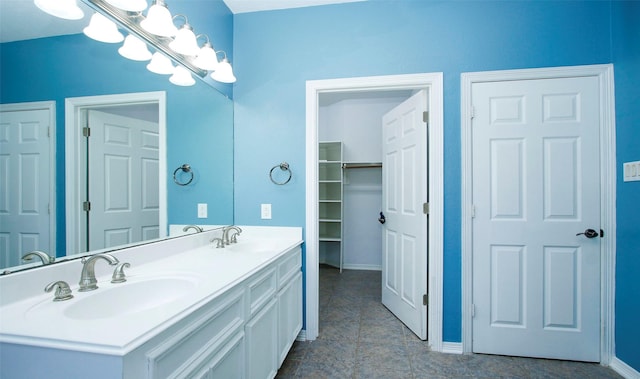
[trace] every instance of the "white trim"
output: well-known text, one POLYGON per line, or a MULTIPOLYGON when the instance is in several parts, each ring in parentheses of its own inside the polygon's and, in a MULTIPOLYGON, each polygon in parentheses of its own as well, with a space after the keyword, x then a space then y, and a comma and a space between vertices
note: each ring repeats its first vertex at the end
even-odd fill
POLYGON ((462 231, 461 235, 462 259, 462 340, 464 353, 472 351, 472 321, 471 317, 472 297, 472 236, 471 207, 472 202, 471 137, 471 88, 474 83, 502 81, 593 76, 598 77, 600 82, 601 119, 600 124, 601 198, 601 226, 606 236, 602 239, 601 258, 601 363, 607 365, 611 360, 614 350, 615 249, 616 231, 615 215, 616 177, 614 96, 613 64, 597 65, 498 71, 466 73, 461 74, 461 103, 462 205, 462 231))
POLYGON ((378 271, 382 271, 382 267, 381 265, 361 264, 348 264, 348 263, 343 265, 343 269, 354 270, 378 271))
POLYGON ((610 362, 609 367, 625 378, 628 379, 640 379, 640 373, 632 367, 625 363, 625 362, 614 356, 610 362))
POLYGON ((40 101, 38 102, 15 103, 7 104, 0 104, 0 112, 17 111, 44 110, 48 110, 49 120, 49 174, 49 189, 49 245, 46 253, 56 255, 56 245, 57 237, 56 233, 57 229, 56 224, 56 195, 57 191, 56 172, 56 101, 40 101))
POLYGON ((443 342, 442 347, 442 353, 457 354, 463 354, 463 348, 462 343, 456 342, 443 342))
POLYGON ((318 171, 317 167, 318 153, 318 98, 321 93, 392 90, 399 89, 429 89, 429 112, 430 116, 429 135, 429 198, 430 206, 428 238, 429 263, 429 293, 430 305, 428 311, 428 339, 433 351, 442 351, 442 315, 443 247, 443 129, 443 73, 429 73, 427 74, 414 74, 307 81, 306 86, 306 223, 305 231, 306 261, 305 269, 306 275, 306 339, 311 340, 317 339, 318 331, 319 296, 318 291, 318 245, 317 206, 318 190, 317 183, 318 171))
POLYGON ((81 222, 84 214, 80 202, 74 200, 83 189, 84 185, 82 179, 84 175, 79 157, 83 157, 82 145, 82 115, 84 110, 95 107, 152 103, 157 103, 159 115, 158 125, 159 131, 159 237, 167 236, 167 190, 166 186, 167 178, 166 117, 166 94, 163 90, 156 92, 149 92, 69 98, 65 99, 65 141, 66 225, 66 243, 68 255, 83 252, 81 222))

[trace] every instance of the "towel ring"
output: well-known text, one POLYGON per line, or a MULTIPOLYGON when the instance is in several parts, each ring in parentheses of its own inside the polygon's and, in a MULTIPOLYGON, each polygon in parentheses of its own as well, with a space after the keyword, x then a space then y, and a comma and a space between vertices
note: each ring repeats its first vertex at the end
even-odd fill
POLYGON ((284 185, 288 183, 291 179, 292 177, 292 173, 287 162, 283 162, 280 164, 275 166, 270 170, 269 175, 270 178, 273 183, 277 185, 284 185), (278 167, 283 171, 288 171, 288 177, 285 181, 281 182, 277 182, 273 177, 273 171, 278 167))
POLYGON ((177 168, 173 173, 173 179, 175 183, 181 186, 185 186, 189 184, 193 181, 194 175, 194 174, 189 164, 183 164, 183 165, 177 168), (184 182, 180 182, 176 177, 176 174, 181 170, 186 173, 190 173, 190 177, 188 181, 184 182))

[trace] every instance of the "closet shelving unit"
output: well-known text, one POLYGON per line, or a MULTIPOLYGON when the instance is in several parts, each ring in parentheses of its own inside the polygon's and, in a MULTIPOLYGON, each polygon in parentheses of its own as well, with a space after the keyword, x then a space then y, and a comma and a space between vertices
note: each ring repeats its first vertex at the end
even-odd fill
POLYGON ((318 203, 319 226, 319 234, 320 252, 326 252, 327 260, 323 263, 338 267, 342 273, 343 265, 343 204, 343 171, 342 167, 343 147, 342 142, 319 142, 318 192, 319 204, 318 203), (334 261, 336 256, 338 261, 334 261))

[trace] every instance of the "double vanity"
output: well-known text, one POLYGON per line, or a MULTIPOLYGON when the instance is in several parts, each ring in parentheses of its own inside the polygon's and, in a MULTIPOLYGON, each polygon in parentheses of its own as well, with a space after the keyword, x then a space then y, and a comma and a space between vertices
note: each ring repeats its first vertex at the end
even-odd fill
POLYGON ((220 247, 210 240, 224 237, 219 228, 111 252, 103 259, 93 259, 98 289, 78 292, 81 273, 87 274, 86 265, 79 259, 0 277, 0 378, 256 378, 273 378, 302 328, 301 227, 244 227, 236 242, 220 247), (60 281, 68 283, 73 297, 55 302, 56 291, 44 292, 46 285, 60 281), (118 275, 113 275, 118 264, 118 275))

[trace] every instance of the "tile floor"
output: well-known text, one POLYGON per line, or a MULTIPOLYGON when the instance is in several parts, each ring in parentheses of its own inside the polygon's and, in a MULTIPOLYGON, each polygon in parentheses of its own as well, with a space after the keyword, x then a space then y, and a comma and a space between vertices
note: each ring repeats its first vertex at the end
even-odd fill
POLYGON ((346 270, 341 274, 334 268, 322 266, 320 270, 320 328, 318 340, 310 342, 296 341, 275 378, 382 378, 386 379, 401 378, 592 378, 622 378, 616 372, 597 364, 476 354, 460 355, 431 352, 425 342, 421 341, 380 303, 381 273, 376 271, 364 271, 346 270))

